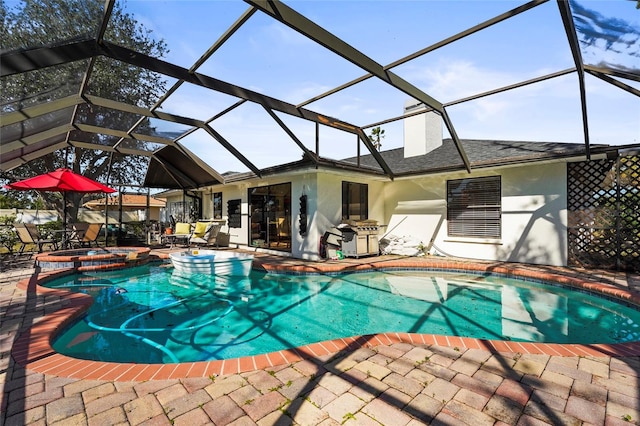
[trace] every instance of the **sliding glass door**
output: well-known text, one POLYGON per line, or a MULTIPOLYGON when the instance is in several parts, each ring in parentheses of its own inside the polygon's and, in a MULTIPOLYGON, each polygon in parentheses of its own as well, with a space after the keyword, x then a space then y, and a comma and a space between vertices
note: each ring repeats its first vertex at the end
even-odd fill
POLYGON ((291 251, 291 183, 250 188, 248 197, 250 205, 250 232, 249 241, 251 246, 287 251, 291 251))

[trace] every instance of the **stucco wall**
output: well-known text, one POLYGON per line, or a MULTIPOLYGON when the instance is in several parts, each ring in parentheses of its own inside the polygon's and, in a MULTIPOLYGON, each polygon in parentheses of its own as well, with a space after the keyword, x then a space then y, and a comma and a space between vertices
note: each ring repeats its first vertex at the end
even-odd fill
MULTIPOLYGON (((347 175, 336 173, 319 173, 315 170, 295 173, 274 178, 266 178, 252 182, 246 181, 241 183, 216 186, 210 189, 214 192, 223 192, 223 219, 228 220, 227 201, 234 199, 242 199, 242 227, 229 229, 231 246, 248 246, 248 229, 249 225, 247 191, 250 187, 272 185, 291 182, 291 200, 292 228, 291 255, 296 258, 309 259, 319 259, 319 241, 325 231, 341 222, 341 214, 342 180, 369 184, 369 218, 378 220, 382 225, 385 215, 385 204, 382 195, 384 191, 384 182, 372 182, 358 175, 347 175), (299 229, 300 197, 303 193, 307 195, 308 231, 306 235, 300 235, 299 229)), ((210 215, 210 203, 209 188, 203 198, 203 211, 205 215, 210 215)))
MULTIPOLYGON (((211 191, 207 191, 202 194, 202 209, 201 216, 206 219, 213 218, 212 194, 212 192, 211 191)), ((220 191, 215 191, 218 192, 220 191)))
POLYGON ((389 224, 388 233, 399 236, 411 236, 419 239, 435 253, 489 260, 512 261, 552 265, 566 265, 567 259, 566 169, 565 162, 543 165, 510 167, 495 170, 407 180, 398 180, 385 185, 386 220, 389 224), (501 175, 502 195, 502 238, 498 240, 487 240, 451 238, 447 236, 446 209, 446 179, 501 175))
POLYGON ((317 224, 322 234, 328 229, 341 223, 342 221, 342 181, 368 184, 368 197, 369 201, 368 210, 368 219, 377 220, 379 224, 383 224, 385 217, 385 205, 383 196, 385 183, 369 180, 359 175, 331 174, 324 173, 319 176, 318 191, 318 203, 320 207, 318 212, 320 219, 317 224))
POLYGON ((248 245, 248 225, 249 221, 248 216, 249 210, 247 196, 247 187, 241 185, 239 186, 225 186, 224 188, 214 189, 214 192, 222 192, 223 210, 223 217, 227 222, 227 224, 224 229, 229 235, 229 241, 230 245, 248 245), (228 226, 228 202, 231 200, 241 199, 241 228, 231 228, 228 226))
MULTIPOLYGON (((320 238, 325 231, 341 222, 342 180, 369 184, 369 217, 382 225, 381 235, 409 236, 421 240, 431 253, 490 260, 511 261, 553 265, 567 265, 566 165, 562 163, 543 165, 508 167, 469 174, 463 172, 442 176, 396 180, 392 182, 371 181, 360 175, 311 170, 277 177, 214 187, 213 192, 223 192, 223 218, 228 220, 227 201, 240 198, 242 209, 242 227, 229 229, 231 246, 248 246, 248 224, 249 226, 247 188, 291 182, 292 239, 291 254, 296 258, 317 259, 320 238), (502 188, 502 238, 498 240, 486 240, 451 238, 447 236, 446 209, 446 179, 500 175, 502 188), (303 194, 308 196, 308 232, 304 237, 299 234, 299 197, 303 194)), ((203 210, 210 214, 210 199, 207 189, 203 210)))
MULTIPOLYGON (((317 255, 319 236, 316 224, 318 219, 317 212, 317 176, 315 172, 309 173, 305 172, 272 178, 264 178, 259 180, 215 186, 210 191, 215 192, 222 192, 223 204, 223 219, 228 221, 227 201, 237 199, 241 199, 241 228, 233 228, 223 227, 221 231, 230 233, 229 245, 245 247, 249 245, 249 237, 248 233, 249 223, 248 188, 284 183, 291 183, 291 230, 292 234, 291 249, 291 255, 298 258, 315 259, 317 255), (307 206, 308 216, 308 232, 304 237, 299 233, 300 195, 307 194, 308 200, 307 206)), ((207 217, 212 215, 211 199, 208 188, 203 197, 203 212, 207 217)))
POLYGON ((316 173, 304 173, 304 174, 292 176, 290 181, 292 186, 291 190, 292 204, 291 208, 292 214, 292 243, 291 252, 294 257, 305 259, 315 259, 318 251, 318 241, 319 237, 317 224, 318 218, 318 179, 316 173), (307 195, 307 233, 301 236, 299 223, 300 215, 300 195, 307 195))

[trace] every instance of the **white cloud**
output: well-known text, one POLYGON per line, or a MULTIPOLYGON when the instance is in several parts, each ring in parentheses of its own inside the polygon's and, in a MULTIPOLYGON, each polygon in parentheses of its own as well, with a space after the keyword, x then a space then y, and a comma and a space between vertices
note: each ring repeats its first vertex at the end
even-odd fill
POLYGON ((296 46, 315 45, 315 43, 293 30, 283 24, 276 22, 272 22, 264 27, 264 32, 268 39, 279 44, 281 43, 287 46, 296 46))

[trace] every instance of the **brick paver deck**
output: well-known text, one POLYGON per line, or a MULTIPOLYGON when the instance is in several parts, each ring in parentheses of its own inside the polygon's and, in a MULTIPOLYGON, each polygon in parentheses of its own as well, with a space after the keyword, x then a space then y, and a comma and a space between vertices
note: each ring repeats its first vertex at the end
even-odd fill
MULTIPOLYGON (((339 340, 278 353, 244 359, 162 366, 142 365, 115 365, 74 360, 52 352, 47 338, 61 327, 87 303, 86 298, 53 291, 36 292, 31 268, 0 273, 0 382, 3 387, 0 424, 13 425, 50 424, 126 424, 305 425, 331 425, 506 424, 521 425, 640 424, 640 350, 637 343, 624 345, 529 345, 425 335, 391 334, 339 340)), ((493 263, 472 263, 441 259, 408 259, 386 257, 314 263, 265 255, 257 259, 256 266, 274 270, 287 268, 299 271, 335 271, 386 266, 487 270, 538 277, 552 275, 567 285, 588 288, 621 297, 639 305, 639 275, 493 263)))

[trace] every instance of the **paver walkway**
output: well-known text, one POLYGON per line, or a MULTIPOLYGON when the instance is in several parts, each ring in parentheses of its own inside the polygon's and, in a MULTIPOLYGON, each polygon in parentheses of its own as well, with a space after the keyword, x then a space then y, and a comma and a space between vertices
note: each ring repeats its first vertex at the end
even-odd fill
MULTIPOLYGON (((619 357, 599 356, 569 357, 503 352, 436 345, 398 343, 371 345, 280 365, 241 373, 197 378, 132 382, 74 379, 43 374, 26 369, 14 361, 10 354, 14 341, 34 323, 47 320, 44 315, 57 308, 57 301, 40 296, 29 300, 15 282, 32 274, 31 268, 0 273, 0 383, 3 388, 0 425, 109 425, 115 424, 150 425, 352 425, 485 425, 501 424, 516 425, 619 425, 640 424, 640 360, 639 356, 619 357)), ((640 282, 637 275, 619 275, 605 278, 635 292, 640 282)), ((296 263, 292 259, 281 263, 296 263)))

